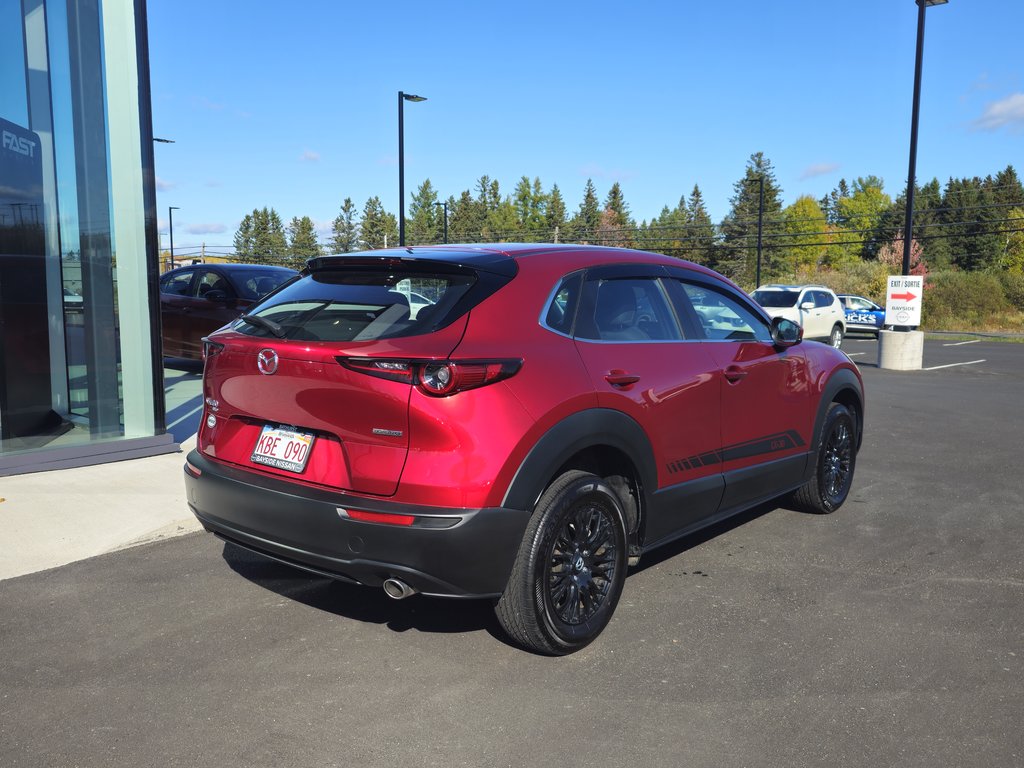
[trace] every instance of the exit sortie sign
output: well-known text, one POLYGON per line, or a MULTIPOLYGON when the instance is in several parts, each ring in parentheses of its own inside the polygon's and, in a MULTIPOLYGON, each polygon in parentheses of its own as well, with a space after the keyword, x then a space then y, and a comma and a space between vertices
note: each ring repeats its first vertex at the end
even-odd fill
POLYGON ((921 324, 921 312, 923 292, 923 276, 889 276, 886 297, 886 311, 884 323, 888 326, 909 326, 916 327, 921 324))

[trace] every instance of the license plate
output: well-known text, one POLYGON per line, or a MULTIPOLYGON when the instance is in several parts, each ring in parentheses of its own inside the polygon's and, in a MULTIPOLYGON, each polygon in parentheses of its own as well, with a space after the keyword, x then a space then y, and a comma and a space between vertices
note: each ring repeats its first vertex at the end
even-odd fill
POLYGON ((258 440, 251 456, 251 462, 298 473, 303 471, 307 463, 315 435, 310 433, 300 432, 290 428, 265 425, 258 440))

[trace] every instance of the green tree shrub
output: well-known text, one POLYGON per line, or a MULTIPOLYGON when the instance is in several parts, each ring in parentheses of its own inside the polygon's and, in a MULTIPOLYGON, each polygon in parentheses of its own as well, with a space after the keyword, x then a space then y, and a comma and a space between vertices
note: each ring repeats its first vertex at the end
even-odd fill
POLYGON ((929 329, 966 330, 991 324, 994 320, 1012 309, 1002 284, 995 274, 988 272, 968 272, 949 270, 930 274, 928 280, 928 291, 923 304, 922 324, 929 329))

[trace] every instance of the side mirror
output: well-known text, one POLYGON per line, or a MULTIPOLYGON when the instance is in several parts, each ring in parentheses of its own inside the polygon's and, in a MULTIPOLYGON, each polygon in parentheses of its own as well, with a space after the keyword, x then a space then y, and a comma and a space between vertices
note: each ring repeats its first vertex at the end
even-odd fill
POLYGON ((797 344, 802 340, 803 332, 803 328, 796 323, 786 318, 780 317, 776 317, 772 319, 771 334, 774 343, 777 347, 784 348, 793 346, 797 344))
POLYGON ((815 308, 815 302, 808 300, 801 303, 800 308, 804 310, 809 310, 815 308))

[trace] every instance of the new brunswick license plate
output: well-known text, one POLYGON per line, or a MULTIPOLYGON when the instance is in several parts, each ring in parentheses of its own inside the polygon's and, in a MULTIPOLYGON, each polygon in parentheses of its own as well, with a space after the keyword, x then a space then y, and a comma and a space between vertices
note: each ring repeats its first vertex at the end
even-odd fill
POLYGON ((314 438, 313 434, 294 430, 284 427, 265 425, 257 442, 251 457, 251 462, 298 473, 303 471, 308 460, 314 438))

